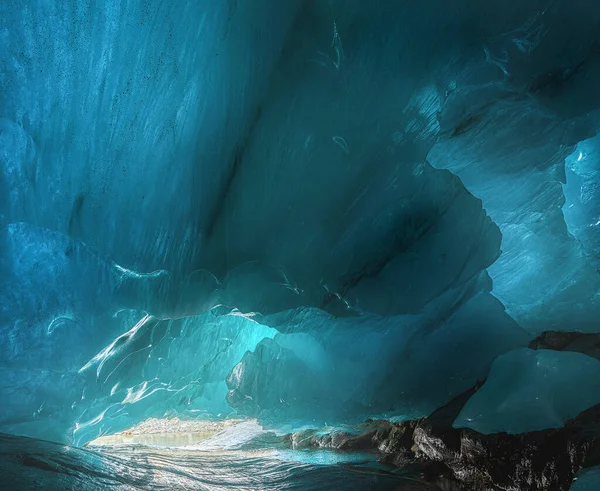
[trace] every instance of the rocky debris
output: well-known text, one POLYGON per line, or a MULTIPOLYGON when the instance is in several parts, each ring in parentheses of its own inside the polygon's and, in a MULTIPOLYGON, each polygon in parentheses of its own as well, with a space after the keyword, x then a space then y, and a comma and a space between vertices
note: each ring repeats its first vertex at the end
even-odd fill
POLYGON ((579 438, 579 432, 571 428, 533 432, 516 435, 503 434, 483 435, 469 429, 463 430, 455 430, 455 437, 450 445, 445 444, 444 436, 438 434, 430 427, 419 427, 415 433, 415 453, 417 458, 434 460, 445 464, 452 472, 455 477, 473 490, 568 490, 576 473, 583 465, 592 442, 579 438), (460 447, 454 446, 458 438, 460 447))
POLYGON ((529 343, 529 348, 534 350, 545 349, 560 351, 573 351, 582 353, 600 360, 600 334, 590 334, 575 332, 546 331, 529 343))
POLYGON ((410 421, 399 423, 394 423, 383 420, 370 420, 359 427, 357 432, 348 432, 339 430, 327 431, 308 429, 291 435, 291 444, 294 449, 313 448, 321 448, 341 450, 364 451, 375 450, 385 453, 395 453, 403 451, 411 446, 413 432, 417 421, 410 421))
POLYGON ((387 421, 367 421, 355 432, 306 430, 289 436, 293 448, 330 448, 340 450, 355 450, 377 452, 381 453, 381 462, 401 468, 418 469, 424 478, 438 485, 442 489, 463 489, 475 491, 513 491, 540 490, 565 491, 569 489, 577 472, 582 468, 600 464, 600 405, 590 408, 566 423, 563 428, 516 434, 501 433, 486 435, 478 433, 470 429, 455 429, 452 425, 465 403, 482 384, 480 383, 425 418, 419 420, 394 423, 387 421))

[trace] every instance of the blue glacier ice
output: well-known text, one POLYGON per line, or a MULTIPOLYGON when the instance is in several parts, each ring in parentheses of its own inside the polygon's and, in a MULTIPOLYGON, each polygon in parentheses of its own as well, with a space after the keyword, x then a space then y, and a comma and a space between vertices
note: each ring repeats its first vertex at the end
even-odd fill
POLYGON ((149 417, 214 418, 255 417, 266 426, 292 428, 350 423, 372 418, 408 419, 425 416, 484 379, 489 379, 464 409, 487 415, 478 430, 515 432, 556 426, 594 402, 592 392, 600 381, 596 360, 572 354, 522 351, 543 331, 600 332, 600 97, 598 92, 600 12, 595 1, 512 0, 415 2, 346 0, 188 0, 182 2, 5 0, 0 3, 0 378, 0 431, 82 445, 100 435, 123 430, 149 417), (539 403, 526 399, 539 392, 539 403))
POLYGON ((590 407, 600 403, 600 361, 580 353, 545 350, 537 351, 521 348, 499 356, 494 362, 484 385, 469 399, 454 423, 455 428, 468 427, 485 434, 502 432, 515 433, 562 427, 564 423, 590 407))
POLYGON ((599 488, 600 484, 600 467, 593 467, 580 472, 576 477, 576 479, 571 487, 571 491, 594 491, 599 488))
POLYGON ((600 157, 599 153, 600 137, 596 136, 578 144, 574 151, 565 161, 566 181, 563 187, 565 198, 565 203, 563 207, 563 212, 568 230, 581 244, 582 248, 587 254, 588 260, 595 264, 598 269, 600 265, 600 198, 600 157))
POLYGON ((227 378, 229 403, 242 414, 260 418, 265 421, 283 421, 293 417, 301 424, 323 425, 333 421, 354 422, 366 416, 417 418, 424 416, 484 378, 493 360, 497 355, 527 342, 528 337, 504 312, 500 303, 488 294, 479 294, 467 302, 447 320, 432 328, 430 323, 438 324, 440 320, 414 316, 381 317, 370 315, 333 320, 326 315, 304 310, 285 316, 285 332, 260 342, 253 352, 246 353, 227 378), (487 328, 483 336, 478 319, 485 315, 488 319, 487 328), (456 353, 471 353, 470 357, 457 361, 456 353), (390 391, 389 381, 393 379, 394 391, 390 391))

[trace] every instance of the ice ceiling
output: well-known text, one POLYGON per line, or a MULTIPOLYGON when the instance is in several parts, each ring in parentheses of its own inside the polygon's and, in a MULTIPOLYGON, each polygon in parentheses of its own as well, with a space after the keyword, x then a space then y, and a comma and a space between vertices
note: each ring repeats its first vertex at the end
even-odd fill
POLYGON ((600 389, 600 362, 580 354, 526 350, 531 339, 545 330, 600 332, 600 11, 596 0, 379 1, 347 0, 29 1, 7 0, 0 5, 0 431, 81 444, 101 434, 120 430, 149 417, 224 417, 235 412, 272 425, 330 425, 376 417, 422 417, 487 376, 489 382, 469 402, 455 424, 486 431, 524 431, 560 425, 571 414, 598 402, 589 393, 600 389), (535 386, 537 402, 527 400, 535 386))

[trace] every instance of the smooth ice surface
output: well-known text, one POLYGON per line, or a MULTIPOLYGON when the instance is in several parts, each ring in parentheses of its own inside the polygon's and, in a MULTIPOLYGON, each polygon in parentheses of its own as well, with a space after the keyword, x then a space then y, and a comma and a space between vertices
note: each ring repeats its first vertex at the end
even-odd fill
POLYGON ((468 401, 454 423, 455 428, 468 427, 485 434, 502 432, 515 433, 562 427, 565 421, 576 416, 584 410, 600 402, 600 361, 580 353, 542 350, 517 349, 498 357, 493 364, 486 382, 468 401))
MULTIPOLYGON (((124 1, 78 2, 4 0, 0 4, 0 310, 0 431, 81 444, 102 434, 122 430, 148 417, 221 418, 234 413, 275 425, 335 424, 372 417, 416 417, 429 413, 485 377, 495 357, 526 344, 544 330, 597 332, 600 309, 598 262, 600 97, 598 93, 600 12, 596 1, 492 0, 486 2, 321 0, 124 1)), ((516 387, 533 375, 525 362, 523 372, 512 370, 516 387)), ((554 371, 548 386, 562 387, 566 376, 554 371)), ((538 421, 553 425, 558 421, 548 416, 538 421)))
POLYGON ((247 352, 226 380, 230 390, 227 401, 242 414, 260 417, 263 421, 280 422, 292 417, 302 423, 320 426, 329 423, 359 421, 369 415, 373 417, 422 417, 485 377, 493 359, 499 354, 527 343, 528 337, 504 312, 499 302, 488 294, 481 294, 467 302, 447 320, 422 316, 400 316, 384 318, 371 315, 334 320, 323 313, 307 310, 293 312, 286 315, 285 332, 261 342, 253 352, 247 352), (485 313, 489 323, 484 335, 475 319, 485 313), (467 359, 457 359, 456 353, 472 353, 467 359))
POLYGON ((593 467, 579 472, 576 476, 576 479, 570 489, 572 491, 595 491, 600 488, 600 467, 593 467))

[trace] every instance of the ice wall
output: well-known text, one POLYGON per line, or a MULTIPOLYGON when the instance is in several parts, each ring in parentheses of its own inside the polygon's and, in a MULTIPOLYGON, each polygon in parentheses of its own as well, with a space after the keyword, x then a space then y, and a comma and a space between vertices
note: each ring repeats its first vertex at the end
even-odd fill
POLYGON ((576 417, 580 412, 600 403, 600 361, 580 353, 545 350, 535 351, 523 348, 506 353, 495 360, 485 384, 468 401, 454 423, 455 428, 468 427, 485 434, 502 432, 515 433, 562 427, 566 420, 576 417))
POLYGON ((496 356, 527 345, 532 336, 544 330, 596 330, 600 313, 597 233, 599 220, 596 145, 598 131, 597 52, 600 12, 594 1, 494 0, 488 2, 304 1, 249 0, 162 2, 111 0, 95 3, 9 0, 0 5, 0 364, 4 380, 0 430, 81 443, 101 433, 122 429, 144 418, 168 415, 218 417, 232 410, 272 423, 331 424, 371 417, 413 417, 425 415, 485 377, 496 356))
POLYGON ((140 1, 105 0, 100 3, 42 0, 26 3, 8 0, 0 6, 0 44, 2 48, 0 149, 4 159, 4 183, 1 195, 10 195, 10 202, 2 211, 5 220, 29 222, 79 238, 126 267, 148 271, 157 269, 186 270, 199 253, 198 243, 217 196, 230 169, 237 142, 244 138, 268 86, 271 73, 278 58, 299 2, 245 1, 197 1, 152 3, 140 1))
MULTIPOLYGON (((582 251, 580 244, 567 230, 562 209, 565 199, 562 186, 568 179, 565 174, 565 160, 574 150, 577 143, 594 135, 598 125, 598 96, 592 82, 600 72, 598 55, 595 49, 599 11, 591 3, 541 2, 539 7, 522 17, 516 16, 514 25, 491 36, 466 64, 463 58, 450 60, 437 81, 446 93, 440 114, 441 138, 428 155, 428 160, 434 167, 448 169, 459 176, 467 189, 482 200, 484 208, 502 231, 502 256, 489 270, 494 283, 494 295, 503 302, 511 316, 532 333, 547 330, 596 330, 600 306, 597 294, 600 278, 588 258, 591 249, 582 251)), ((586 201, 598 201, 597 192, 589 188, 586 201)), ((520 2, 513 2, 516 12, 520 2)))
POLYGON ((599 150, 600 138, 596 137, 580 142, 573 153, 565 160, 566 174, 566 182, 564 186, 565 203, 563 207, 563 212, 569 233, 580 242, 589 259, 597 269, 600 262, 600 157, 599 150))
POLYGON ((528 337, 504 312, 500 303, 488 294, 479 294, 468 301, 448 318, 426 315, 380 317, 372 314, 335 320, 320 311, 302 310, 274 316, 267 323, 277 322, 280 332, 272 339, 265 339, 251 352, 246 353, 227 378, 229 404, 242 414, 259 418, 266 423, 285 424, 291 419, 299 426, 307 425, 320 426, 333 423, 356 423, 367 416, 385 418, 420 418, 485 378, 495 356, 527 343, 528 337), (486 330, 482 332, 479 321, 486 318, 486 330), (460 360, 458 353, 470 354, 460 360), (286 323, 278 324, 284 317, 286 323))

